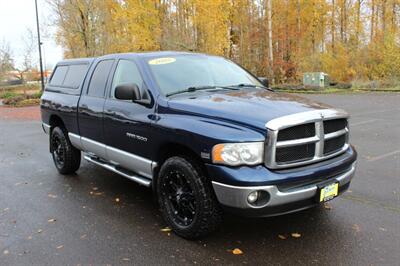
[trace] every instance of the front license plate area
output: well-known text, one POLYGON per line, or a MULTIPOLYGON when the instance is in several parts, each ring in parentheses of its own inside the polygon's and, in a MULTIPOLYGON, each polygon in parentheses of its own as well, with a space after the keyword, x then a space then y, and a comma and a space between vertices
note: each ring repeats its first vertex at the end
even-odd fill
POLYGON ((325 202, 331 200, 337 196, 338 196, 339 188, 339 184, 340 183, 337 182, 333 183, 319 187, 319 193, 316 194, 319 196, 318 201, 321 202, 325 202))

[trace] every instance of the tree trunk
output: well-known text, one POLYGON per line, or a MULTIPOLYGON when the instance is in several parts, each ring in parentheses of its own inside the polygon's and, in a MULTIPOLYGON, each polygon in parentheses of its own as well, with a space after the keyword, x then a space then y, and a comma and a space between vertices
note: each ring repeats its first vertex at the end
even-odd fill
POLYGON ((375 0, 371 0, 371 15, 370 28, 371 26, 370 33, 370 41, 372 44, 372 40, 373 42, 375 31, 374 33, 375 21, 375 0))
POLYGON ((364 0, 359 0, 357 1, 356 12, 356 46, 358 49, 359 43, 360 34, 361 28, 361 9, 362 1, 364 0))
POLYGON ((270 76, 272 79, 272 85, 274 82, 273 63, 273 49, 272 30, 272 0, 267 0, 267 10, 268 28, 268 38, 269 56, 269 66, 270 76))
POLYGON ((297 51, 299 54, 300 48, 300 44, 301 28, 301 5, 300 0, 297 0, 297 15, 296 19, 297 25, 297 51))
POLYGON ((336 15, 335 10, 336 6, 335 5, 335 0, 332 0, 331 23, 331 37, 332 47, 333 53, 335 50, 335 13, 336 15))

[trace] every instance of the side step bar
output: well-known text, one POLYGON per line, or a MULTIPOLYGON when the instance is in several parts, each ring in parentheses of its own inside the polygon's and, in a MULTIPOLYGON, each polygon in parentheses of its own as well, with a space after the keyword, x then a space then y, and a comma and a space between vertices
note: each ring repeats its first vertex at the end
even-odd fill
POLYGON ((120 168, 117 166, 108 163, 88 155, 84 155, 84 159, 95 164, 107 169, 118 174, 136 182, 147 187, 151 187, 151 180, 148 179, 144 177, 134 174, 131 172, 127 170, 120 168))

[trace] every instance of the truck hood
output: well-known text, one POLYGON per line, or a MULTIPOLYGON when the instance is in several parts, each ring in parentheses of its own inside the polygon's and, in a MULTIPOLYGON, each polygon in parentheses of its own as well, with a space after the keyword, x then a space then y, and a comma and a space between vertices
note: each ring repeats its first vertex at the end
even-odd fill
POLYGON ((231 91, 211 94, 206 92, 200 92, 194 96, 190 97, 179 97, 169 100, 168 104, 171 111, 178 114, 187 114, 232 122, 238 124, 259 129, 264 131, 267 122, 275 118, 296 113, 320 109, 330 108, 330 106, 315 102, 309 100, 292 94, 281 93, 257 89, 246 89, 238 91, 231 91))

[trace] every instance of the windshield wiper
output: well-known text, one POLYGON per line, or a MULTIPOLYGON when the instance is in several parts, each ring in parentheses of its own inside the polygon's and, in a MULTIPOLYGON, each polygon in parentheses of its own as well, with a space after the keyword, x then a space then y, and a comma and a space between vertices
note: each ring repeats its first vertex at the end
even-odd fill
POLYGON ((262 88, 268 90, 273 91, 272 89, 264 86, 262 86, 251 84, 240 83, 240 84, 233 85, 227 86, 225 87, 238 88, 238 87, 241 88, 245 87, 252 88, 262 88))
POLYGON ((188 87, 187 89, 174 92, 172 92, 165 95, 168 97, 173 95, 185 93, 198 91, 203 90, 212 90, 217 89, 215 90, 222 89, 236 90, 239 89, 231 86, 190 86, 192 87, 188 87))

